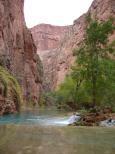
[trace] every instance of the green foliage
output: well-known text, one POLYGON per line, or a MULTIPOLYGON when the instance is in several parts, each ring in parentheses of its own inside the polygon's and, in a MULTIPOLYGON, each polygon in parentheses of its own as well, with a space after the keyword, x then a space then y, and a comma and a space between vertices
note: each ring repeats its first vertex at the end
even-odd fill
POLYGON ((65 81, 64 81, 56 92, 55 95, 55 99, 57 103, 59 108, 64 107, 65 107, 68 102, 68 107, 70 105, 71 107, 71 102, 75 102, 76 97, 75 94, 75 82, 72 78, 68 76, 69 77, 66 77, 65 81))
POLYGON ((75 91, 75 86, 74 82, 75 84, 74 80, 71 79, 73 78, 68 77, 64 80, 66 81, 60 86, 59 94, 61 95, 63 103, 64 102, 71 101, 69 102, 74 101, 74 96, 73 95, 75 91))
POLYGON ((103 45, 107 45, 108 41, 108 36, 113 33, 113 32, 115 29, 115 27, 113 23, 115 21, 112 19, 107 20, 109 21, 104 22, 100 22, 100 23, 95 20, 92 20, 92 18, 88 24, 88 26, 86 30, 86 41, 88 46, 91 45, 97 46, 96 47, 97 49, 102 47, 100 46, 103 45))
POLYGON ((105 76, 105 69, 107 72, 107 68, 105 68, 104 62, 107 61, 109 62, 110 61, 109 52, 114 52, 114 45, 113 41, 110 45, 108 42, 108 38, 110 34, 112 34, 115 29, 115 26, 113 25, 113 21, 114 20, 110 19, 108 21, 101 23, 91 20, 90 21, 87 27, 86 32, 86 38, 83 45, 82 45, 80 49, 78 49, 76 53, 77 55, 77 57, 76 62, 78 67, 82 67, 85 71, 85 79, 89 86, 90 91, 92 96, 92 102, 94 107, 97 103, 99 103, 98 97, 99 87, 101 85, 101 81, 105 82, 104 81, 106 77, 107 80, 108 76, 107 73, 105 76), (99 85, 98 83, 99 81, 99 85))
POLYGON ((0 65, 0 86, 2 87, 1 91, 2 89, 2 95, 6 98, 8 98, 12 97, 12 98, 16 104, 17 110, 19 110, 20 103, 22 102, 22 94, 21 89, 16 79, 2 67, 0 65))
POLYGON ((42 107, 49 106, 53 106, 55 104, 56 100, 56 95, 55 94, 57 93, 53 92, 42 92, 41 97, 40 95, 39 106, 42 107))
POLYGON ((111 106, 111 107, 115 106, 115 63, 114 59, 115 47, 115 43, 114 41, 110 43, 109 43, 108 39, 110 35, 114 32, 115 28, 113 19, 109 19, 108 21, 102 23, 95 21, 94 21, 90 18, 88 18, 88 24, 86 30, 86 34, 85 39, 83 43, 80 48, 75 51, 74 53, 76 56, 76 60, 74 66, 72 67, 72 71, 70 76, 66 78, 63 84, 62 84, 57 92, 58 99, 58 103, 67 104, 68 104, 68 102, 76 104, 77 107, 83 107, 87 108, 97 106, 111 106))

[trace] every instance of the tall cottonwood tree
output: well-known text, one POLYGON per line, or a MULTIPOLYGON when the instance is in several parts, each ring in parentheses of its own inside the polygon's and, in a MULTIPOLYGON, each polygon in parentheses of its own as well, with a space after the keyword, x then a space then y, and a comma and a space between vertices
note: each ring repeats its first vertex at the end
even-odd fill
MULTIPOLYGON (((76 70, 80 72, 81 70, 81 73, 84 72, 84 76, 82 76, 81 74, 82 78, 82 80, 85 80, 86 82, 90 83, 91 87, 91 94, 93 106, 95 106, 97 102, 97 98, 98 88, 97 89, 98 84, 98 80, 102 80, 107 77, 107 73, 105 74, 107 71, 104 64, 106 60, 112 60, 110 55, 114 53, 115 47, 114 49, 115 42, 113 42, 109 43, 109 37, 114 31, 115 30, 114 21, 113 19, 110 19, 104 22, 99 22, 95 20, 92 20, 89 15, 87 22, 88 20, 86 31, 85 40, 79 49, 76 50, 76 54, 77 56, 76 61, 76 65, 77 69, 74 69, 72 73, 74 74, 74 78, 75 78, 75 74, 77 74, 77 73, 76 70), (84 79, 83 78, 84 77, 84 79)), ((77 81, 77 75, 76 76, 76 83, 77 81)))

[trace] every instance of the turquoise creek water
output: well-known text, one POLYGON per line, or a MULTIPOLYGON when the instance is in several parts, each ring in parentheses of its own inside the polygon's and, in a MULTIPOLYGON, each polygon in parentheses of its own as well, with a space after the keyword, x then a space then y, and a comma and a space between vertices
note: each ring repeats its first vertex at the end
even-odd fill
POLYGON ((9 115, 0 117, 0 154, 115 154, 115 128, 92 127, 77 127, 67 126, 69 117, 68 113, 66 113, 50 110, 28 110, 15 115, 9 115))

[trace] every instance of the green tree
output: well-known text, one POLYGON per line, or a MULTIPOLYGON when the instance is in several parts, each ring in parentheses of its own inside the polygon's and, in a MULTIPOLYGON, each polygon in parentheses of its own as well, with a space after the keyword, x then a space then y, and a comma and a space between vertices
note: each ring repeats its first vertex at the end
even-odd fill
POLYGON ((74 102, 75 102, 75 83, 73 79, 72 80, 71 76, 69 76, 65 78, 65 80, 60 86, 57 92, 58 97, 57 97, 59 102, 61 103, 74 102))
MULTIPOLYGON (((77 50, 76 51, 77 58, 76 59, 76 67, 80 69, 81 74, 83 69, 84 79, 87 83, 89 83, 91 91, 91 94, 93 106, 95 106, 97 102, 97 98, 99 87, 100 84, 101 86, 101 82, 98 86, 98 83, 104 80, 110 79, 108 75, 108 71, 110 71, 104 67, 107 65, 110 65, 109 60, 110 62, 110 58, 112 62, 112 64, 114 60, 111 59, 111 54, 114 52, 115 48, 114 49, 115 42, 109 43, 109 39, 108 41, 109 35, 113 33, 115 29, 115 27, 113 23, 113 19, 109 19, 108 21, 101 23, 103 22, 98 22, 93 20, 90 18, 88 18, 88 24, 86 30, 85 40, 80 48, 77 50), (109 63, 107 63, 105 65, 105 61, 109 63)), ((73 69, 73 74, 77 74, 77 70, 73 69)), ((77 75, 76 76, 76 81, 77 79, 77 75)), ((104 85, 103 86, 104 88, 104 85)))

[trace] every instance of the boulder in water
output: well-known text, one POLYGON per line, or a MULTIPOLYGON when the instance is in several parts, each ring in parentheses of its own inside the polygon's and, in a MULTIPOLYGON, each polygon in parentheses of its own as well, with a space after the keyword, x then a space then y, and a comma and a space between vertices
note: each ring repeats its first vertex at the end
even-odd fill
POLYGON ((115 119, 110 118, 110 119, 105 120, 100 122, 100 126, 110 127, 114 127, 115 125, 115 119))
POLYGON ((68 121, 69 125, 73 125, 81 119, 79 118, 81 118, 79 113, 74 113, 69 119, 68 121))

